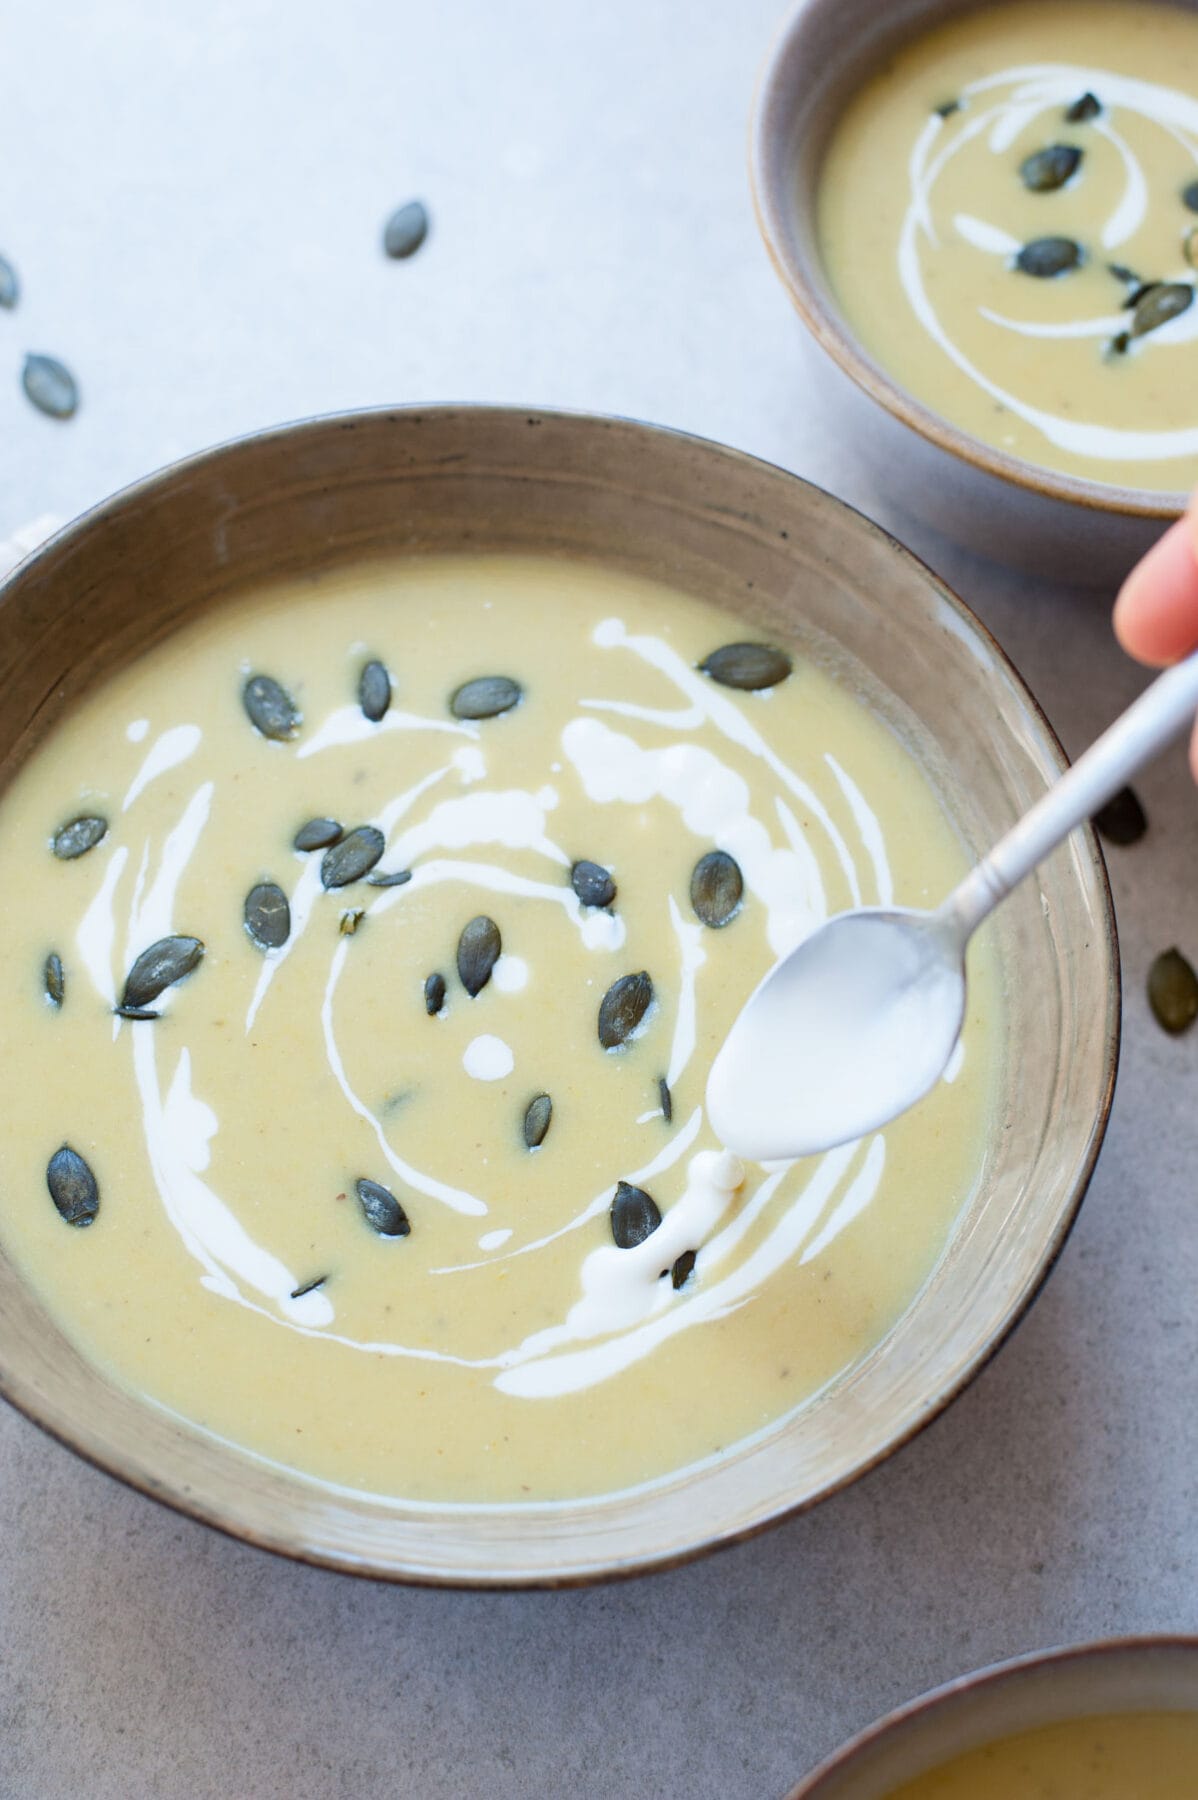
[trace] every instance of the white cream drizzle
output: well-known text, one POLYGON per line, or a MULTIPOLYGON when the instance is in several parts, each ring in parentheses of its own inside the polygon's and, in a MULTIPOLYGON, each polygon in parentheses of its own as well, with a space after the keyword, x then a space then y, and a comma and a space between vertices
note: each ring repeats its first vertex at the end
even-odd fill
POLYGON ((129 788, 122 803, 122 811, 128 811, 140 794, 157 777, 180 765, 194 754, 202 739, 202 733, 198 725, 184 724, 167 730, 156 739, 129 788))

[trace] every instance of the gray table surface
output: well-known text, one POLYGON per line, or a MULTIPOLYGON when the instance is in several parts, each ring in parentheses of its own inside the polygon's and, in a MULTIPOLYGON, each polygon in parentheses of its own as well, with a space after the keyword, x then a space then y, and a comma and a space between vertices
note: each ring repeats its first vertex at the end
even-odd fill
MULTIPOLYGON (((1091 1635, 1197 1627, 1198 1036, 1168 1041, 1149 1019, 1142 991, 1151 955, 1176 941, 1198 958, 1198 804, 1178 752, 1143 779, 1151 837, 1109 858, 1122 931, 1127 1001, 1122 1072, 1109 1136, 1077 1229, 1049 1286, 1012 1342, 950 1411, 884 1468, 816 1511, 724 1556, 628 1585, 567 1594, 465 1595, 393 1589, 293 1566, 184 1521, 93 1471, 6 1409, 0 1410, 0 1790, 8 1797, 273 1796, 774 1796, 853 1729, 925 1687, 997 1658, 1091 1635)), ((184 451, 287 417, 378 402, 477 398, 618 411, 695 430, 773 459, 874 510, 851 452, 807 396, 797 325, 756 238, 745 177, 745 125, 756 70, 775 24, 776 0, 341 1, 213 0, 195 6, 6 0, 0 146, 0 243, 25 283, 19 311, 0 315, 1 536, 47 509, 65 517, 184 451), (23 350, 57 353, 78 371, 84 405, 69 426, 35 415, 17 387, 23 350), (412 263, 387 264, 376 248, 382 218, 414 193, 429 202, 434 232, 412 263)), ((1079 748, 1142 682, 1110 640, 1107 596, 1048 589, 916 542, 997 631, 1071 748, 1079 748)))

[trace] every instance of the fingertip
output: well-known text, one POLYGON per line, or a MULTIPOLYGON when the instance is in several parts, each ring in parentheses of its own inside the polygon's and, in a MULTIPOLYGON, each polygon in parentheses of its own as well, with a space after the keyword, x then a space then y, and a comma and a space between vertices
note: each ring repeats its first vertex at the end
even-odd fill
POLYGON ((1161 666, 1178 660, 1198 645, 1198 519, 1192 511, 1170 527, 1126 578, 1114 604, 1113 624, 1118 641, 1129 654, 1148 665, 1161 666))

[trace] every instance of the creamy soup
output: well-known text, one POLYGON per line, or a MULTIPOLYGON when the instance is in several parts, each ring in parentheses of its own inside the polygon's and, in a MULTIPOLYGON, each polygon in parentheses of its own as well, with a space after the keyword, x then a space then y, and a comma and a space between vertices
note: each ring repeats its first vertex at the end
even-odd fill
POLYGON ((1167 490, 1189 489, 1198 479, 1198 127, 1198 13, 1140 0, 1015 0, 984 7, 914 40, 860 90, 833 135, 820 179, 818 225, 824 263, 846 319, 867 349, 912 395, 958 426, 1015 457, 1092 480, 1167 490))
POLYGON ((1005 1738, 968 1753, 894 1790, 888 1800, 1198 1800, 1198 1712, 1142 1712, 1074 1719, 1005 1738))
POLYGON ((426 560, 327 575, 222 608, 121 673, 59 724, 0 801, 0 878, 7 896, 0 1040, 8 1082, 0 1158, 3 1240, 74 1341, 133 1389, 253 1453, 345 1487, 434 1501, 545 1499, 624 1489, 709 1457, 779 1420, 877 1346, 923 1284, 980 1172, 999 1027, 997 983, 984 954, 974 967, 972 1013, 951 1075, 915 1113, 867 1140, 790 1167, 742 1166, 715 1142, 702 1108, 708 1066, 732 1019, 763 972, 826 915, 858 902, 935 902, 964 871, 964 851, 918 765, 889 730, 818 668, 774 645, 743 645, 744 623, 656 585, 573 563, 481 557, 426 560))

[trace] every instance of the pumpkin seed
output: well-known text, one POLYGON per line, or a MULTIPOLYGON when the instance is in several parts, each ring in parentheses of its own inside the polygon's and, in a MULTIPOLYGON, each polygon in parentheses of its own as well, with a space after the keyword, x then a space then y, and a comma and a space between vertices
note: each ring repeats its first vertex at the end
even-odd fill
POLYGON ((1130 333, 1126 331, 1121 331, 1111 340, 1108 347, 1111 352, 1117 355, 1122 355, 1128 350, 1131 340, 1130 333))
POLYGON ((309 820, 298 829, 293 840, 293 845, 296 850, 306 852, 327 848, 340 842, 344 834, 344 829, 338 821, 323 816, 309 820))
POLYGON ((586 859, 574 862, 571 869, 571 884, 578 899, 584 905, 599 908, 609 907, 616 897, 617 889, 610 872, 601 865, 586 859))
POLYGON ((758 691, 777 685, 792 673, 791 657, 777 647, 761 643, 743 642, 726 645, 709 654, 697 667, 720 685, 746 691, 758 691))
POLYGON ((114 1015, 133 1022, 158 1020, 161 1016, 160 1011, 147 1007, 137 1007, 121 1004, 114 1008, 114 1015))
POLYGON ((626 1042, 643 1022, 654 998, 653 982, 646 971, 624 975, 615 981, 605 993, 598 1012, 598 1037, 604 1049, 618 1048, 626 1042))
POLYGON ((429 227, 429 220, 426 208, 419 200, 412 200, 402 205, 392 213, 386 222, 383 235, 383 244, 386 255, 392 259, 403 260, 413 255, 425 241, 429 227))
POLYGON ((957 99, 951 99, 943 102, 933 108, 934 114, 942 119, 947 119, 961 110, 961 102, 957 99))
POLYGON ((1125 310, 1134 310, 1142 300, 1162 285, 1157 279, 1138 283, 1125 299, 1123 305, 1125 310))
POLYGON ((1064 117, 1067 122, 1072 123, 1087 122, 1102 113, 1102 104, 1092 91, 1087 90, 1065 110, 1064 117))
POLYGON ((620 1180, 610 1207, 610 1226, 615 1245, 621 1249, 631 1249, 647 1239, 661 1224, 662 1216, 656 1203, 646 1190, 620 1180))
POLYGON ((1198 268, 1198 226, 1194 226, 1187 231, 1183 240, 1183 251, 1186 259, 1190 266, 1198 268))
POLYGON ((1182 201, 1186 208, 1192 212, 1198 213, 1198 179, 1189 183, 1183 190, 1181 196, 1182 201))
POLYGON ((326 850, 321 862, 321 881, 326 890, 342 887, 363 878, 377 863, 385 850, 385 837, 376 827, 364 825, 356 828, 343 837, 338 843, 326 850))
POLYGON ((1144 836, 1147 828, 1147 820, 1141 802, 1133 789, 1125 786, 1093 815, 1092 823, 1104 838, 1117 846, 1130 846, 1144 836))
POLYGON ((484 676, 469 681, 455 690, 450 699, 450 710, 458 719, 481 720, 498 716, 515 707, 522 698, 522 689, 514 680, 505 676, 484 676))
POLYGON ((1073 176, 1081 162, 1083 152, 1074 146, 1063 144, 1053 144, 1026 157, 1020 165, 1020 176, 1026 188, 1034 192, 1047 192, 1059 190, 1073 176))
POLYGON ((1136 272, 1125 265, 1110 262, 1107 266, 1109 271, 1116 279, 1133 288, 1141 287, 1141 278, 1136 272))
POLYGON ((705 854, 696 864, 692 873, 690 888, 691 905, 700 921, 711 928, 722 928, 732 920, 740 908, 743 897, 743 877, 739 866, 733 857, 720 849, 705 854))
POLYGON ((296 1300, 322 1287, 328 1279, 328 1275, 322 1275, 303 1284, 291 1291, 290 1298, 296 1300))
POLYGON ((693 1250, 687 1250, 680 1255, 673 1264, 671 1271, 672 1286, 675 1291, 679 1290, 685 1286, 694 1270, 697 1259, 697 1252, 693 1250))
POLYGON ((30 353, 26 355, 22 373, 22 385, 27 396, 34 406, 49 416, 64 420, 73 416, 77 409, 79 398, 77 385, 73 376, 63 363, 47 355, 30 353))
POLYGON ((379 722, 387 712, 391 701, 391 683, 386 667, 379 660, 370 660, 363 668, 359 682, 358 693, 360 706, 367 719, 372 722, 379 722))
POLYGON ((543 1142, 551 1124, 553 1109, 552 1099, 548 1093, 540 1093, 530 1101, 524 1115, 523 1124, 523 1135, 525 1144, 530 1150, 539 1147, 543 1142))
POLYGON ((339 933, 342 937, 355 935, 365 915, 364 909, 348 909, 342 912, 339 922, 339 933))
POLYGON ((300 726, 302 715, 289 693, 272 677, 258 673, 246 680, 242 695, 245 710, 255 728, 267 739, 285 741, 294 738, 300 726))
POLYGON ((55 952, 50 952, 46 958, 43 970, 43 982, 46 999, 56 1008, 62 1007, 65 995, 65 981, 63 965, 60 956, 55 952))
POLYGON ((193 972, 204 956, 205 948, 201 941, 193 937, 177 935, 159 939, 138 956, 126 979, 121 1001, 121 1008, 141 1009, 148 1006, 167 989, 193 972))
POLYGON ((278 949, 286 942, 290 934, 291 920, 289 901, 282 889, 274 882, 264 882, 252 887, 244 903, 244 927, 252 942, 263 951, 278 949))
POLYGON ((664 1120, 667 1124, 672 1122, 673 1112, 672 1095, 666 1077, 662 1076, 658 1081, 658 1092, 660 1105, 664 1120))
POLYGON ((391 888, 406 885, 412 878, 412 870, 402 869, 388 872, 376 871, 367 877, 367 884, 374 887, 383 888, 391 888))
POLYGON ((445 978, 437 971, 427 977, 424 986, 424 1000, 427 1013, 431 1016, 436 1016, 444 1006, 447 992, 445 978))
POLYGON ((1015 260, 1015 266, 1024 273, 1037 278, 1053 278, 1079 267, 1084 259, 1084 253, 1077 243, 1064 237, 1051 236, 1033 240, 1022 247, 1015 260))
POLYGON ((61 860, 73 860, 93 849, 103 840, 108 830, 108 820, 96 815, 85 815, 76 818, 58 829, 53 836, 51 847, 54 855, 61 860))
POLYGON ((1139 337, 1159 328, 1188 310, 1193 301, 1194 291, 1188 283, 1155 283, 1139 299, 1134 311, 1130 329, 1132 338, 1139 337))
POLYGON ((367 1223, 380 1235, 391 1237, 404 1237, 410 1234, 410 1223, 400 1202, 390 1190, 380 1184, 362 1177, 356 1181, 356 1191, 367 1223))
POLYGON ((20 291, 19 281, 15 269, 6 257, 0 256, 0 305, 10 310, 16 306, 20 291))
POLYGON ((1198 1017, 1198 976, 1188 961, 1175 946, 1158 956, 1150 968, 1147 986, 1149 1004, 1155 1018, 1165 1031, 1177 1035, 1187 1031, 1198 1017))
POLYGON ((457 945, 457 967, 460 979, 468 994, 473 998, 487 985, 502 948, 501 934, 495 922, 486 915, 478 915, 469 921, 462 931, 457 945))
POLYGON ((51 1157, 46 1172, 47 1186, 56 1209, 67 1224, 77 1227, 88 1227, 98 1215, 100 1201, 98 1185, 90 1167, 80 1154, 64 1143, 51 1157))

